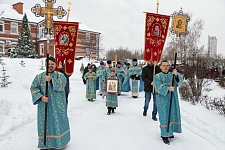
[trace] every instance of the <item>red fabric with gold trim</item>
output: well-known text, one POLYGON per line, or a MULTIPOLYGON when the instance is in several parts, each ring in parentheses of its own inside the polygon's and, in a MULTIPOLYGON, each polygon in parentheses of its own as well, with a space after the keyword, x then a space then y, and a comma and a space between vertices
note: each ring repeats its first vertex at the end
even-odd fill
POLYGON ((145 43, 144 56, 144 60, 147 61, 153 61, 159 62, 161 58, 161 55, 163 50, 164 44, 166 40, 168 29, 170 18, 170 16, 158 14, 150 13, 146 13, 146 17, 145 34, 145 43))
POLYGON ((65 65, 65 72, 67 75, 71 75, 73 73, 75 60, 76 44, 77 44, 78 30, 79 23, 75 22, 70 22, 54 21, 54 28, 55 48, 55 52, 57 64, 57 66, 61 63, 65 65))

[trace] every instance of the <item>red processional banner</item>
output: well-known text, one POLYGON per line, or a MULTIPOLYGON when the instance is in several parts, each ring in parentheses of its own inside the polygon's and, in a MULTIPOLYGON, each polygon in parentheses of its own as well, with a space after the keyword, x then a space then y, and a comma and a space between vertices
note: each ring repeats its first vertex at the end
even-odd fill
POLYGON ((55 47, 55 51, 57 66, 60 64, 63 64, 65 68, 65 72, 67 75, 71 75, 73 73, 75 60, 76 45, 77 43, 78 31, 79 23, 75 22, 70 22, 54 21, 54 31, 55 47))
POLYGON ((146 13, 145 35, 145 43, 144 56, 144 60, 147 61, 159 62, 161 58, 161 55, 163 50, 164 44, 166 40, 168 29, 170 18, 170 16, 158 14, 150 13, 146 13))

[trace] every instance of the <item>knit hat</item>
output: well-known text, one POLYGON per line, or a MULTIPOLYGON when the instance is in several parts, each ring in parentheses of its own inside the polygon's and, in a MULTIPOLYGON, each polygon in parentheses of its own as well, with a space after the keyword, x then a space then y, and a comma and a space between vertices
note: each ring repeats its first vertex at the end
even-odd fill
POLYGON ((107 64, 112 64, 112 62, 113 61, 109 60, 108 59, 107 64))
POLYGON ((135 58, 131 61, 133 62, 137 62, 137 59, 135 58))
POLYGON ((100 65, 104 65, 104 62, 102 61, 101 60, 100 65))

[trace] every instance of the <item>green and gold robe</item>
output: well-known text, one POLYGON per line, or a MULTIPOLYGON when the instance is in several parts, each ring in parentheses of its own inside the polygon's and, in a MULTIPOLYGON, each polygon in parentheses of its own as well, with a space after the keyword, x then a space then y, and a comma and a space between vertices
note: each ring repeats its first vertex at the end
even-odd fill
POLYGON ((130 78, 130 87, 132 94, 132 96, 138 96, 139 94, 140 83, 140 79, 142 72, 142 70, 140 66, 136 65, 137 66, 131 66, 128 70, 128 74, 130 78), (138 74, 138 77, 134 76, 137 74, 138 74))
POLYGON ((156 95, 157 104, 159 119, 160 122, 161 136, 165 137, 169 137, 173 135, 173 132, 180 133, 182 132, 181 125, 180 106, 179 108, 178 92, 177 87, 181 85, 183 80, 182 76, 178 75, 177 79, 175 81, 174 87, 174 91, 172 94, 172 105, 169 128, 169 134, 167 131, 167 127, 169 112, 170 101, 171 93, 169 90, 169 87, 172 86, 172 78, 173 76, 171 72, 170 72, 167 74, 166 74, 162 72, 157 74, 154 77, 154 83, 156 95))
POLYGON ((93 72, 87 72, 84 77, 86 81, 86 98, 89 99, 96 99, 96 80, 97 78, 95 73, 93 72), (92 77, 90 78, 87 77, 92 77))
MULTIPOLYGON (((108 93, 106 96, 106 107, 110 107, 114 108, 118 107, 118 97, 116 93, 108 93)), ((106 79, 118 79, 118 78, 114 76, 115 77, 110 76, 106 79)), ((120 91, 119 81, 118 84, 118 91, 120 91)), ((104 84, 104 89, 106 89, 106 84, 104 84)))
POLYGON ((70 132, 69 123, 67 115, 66 95, 64 90, 66 83, 66 78, 62 73, 55 71, 51 74, 52 81, 48 83, 48 97, 49 99, 47 105, 48 103, 47 116, 47 131, 46 129, 47 135, 46 144, 44 147, 44 131, 45 109, 45 104, 41 99, 41 97, 45 95, 46 87, 46 82, 44 78, 45 76, 45 72, 42 73, 37 75, 34 79, 30 88, 30 89, 32 96, 32 100, 34 105, 37 105, 38 109, 37 121, 38 127, 38 138, 39 136, 38 148, 45 149, 53 148, 60 149, 64 147, 70 140, 70 132))

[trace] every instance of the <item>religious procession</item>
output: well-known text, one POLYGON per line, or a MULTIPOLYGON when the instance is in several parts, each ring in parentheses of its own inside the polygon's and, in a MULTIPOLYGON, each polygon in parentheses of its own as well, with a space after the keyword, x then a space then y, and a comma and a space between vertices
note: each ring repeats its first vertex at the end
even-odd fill
MULTIPOLYGON (((109 60, 105 64, 102 60, 98 67, 90 62, 85 68, 82 77, 83 82, 86 86, 86 99, 91 102, 96 100, 97 89, 106 103, 107 115, 114 114, 119 104, 119 98, 123 92, 131 92, 131 97, 135 99, 139 97, 139 92, 144 90, 145 94, 145 100, 143 108, 143 116, 147 116, 147 112, 151 98, 153 96, 153 103, 152 119, 158 122, 157 113, 158 113, 160 125, 161 137, 165 144, 170 144, 170 139, 174 138, 174 133, 181 133, 181 119, 179 105, 178 92, 177 88, 182 84, 183 76, 177 72, 176 67, 177 53, 175 56, 174 68, 169 73, 169 63, 166 59, 160 62, 163 49, 169 26, 170 16, 151 13, 146 13, 146 23, 145 42, 144 59, 148 64, 142 68, 138 65, 138 60, 135 58, 132 59, 132 64, 127 63, 123 65, 118 59, 118 55, 115 55, 115 61, 109 60)), ((51 148, 62 149, 70 140, 70 128, 67 114, 67 110, 69 90, 69 78, 74 69, 74 59, 76 44, 78 23, 54 21, 56 58, 52 57, 47 54, 46 65, 46 71, 36 76, 30 88, 34 105, 38 104, 38 133, 39 139, 38 146, 41 150, 51 148), (69 40, 75 44, 71 43, 69 48, 69 40), (49 116, 54 116, 53 118, 49 116)), ((174 16, 174 27, 173 32, 179 37, 182 33, 187 32, 186 28, 188 23, 187 16, 180 15, 174 16), (182 25, 176 26, 176 22, 182 21, 186 21, 182 25)), ((67 13, 63 10, 59 10, 57 15, 61 17, 67 13)), ((46 24, 47 35, 49 35, 52 25, 46 24)), ((39 12, 39 8, 36 6, 31 9, 37 15, 39 12)), ((53 14, 46 13, 47 18, 51 18, 53 14)), ((46 4, 52 6, 52 1, 48 1, 46 4)))
MULTIPOLYGON (((19 78, 15 79, 29 94, 30 104, 36 106, 36 113, 32 107, 24 111, 22 116, 27 116, 26 112, 30 111, 29 121, 25 119, 16 128, 18 132, 33 132, 27 136, 13 134, 19 141, 31 139, 32 142, 27 144, 30 150, 36 144, 37 149, 44 150, 68 150, 73 149, 106 150, 133 150, 162 149, 171 148, 175 150, 189 148, 193 141, 208 142, 212 149, 220 149, 222 138, 216 139, 203 136, 208 133, 204 127, 209 124, 210 129, 221 135, 224 129, 218 129, 205 120, 198 119, 197 115, 204 116, 196 110, 183 103, 181 99, 191 101, 194 105, 199 104, 205 105, 208 109, 212 109, 212 101, 205 101, 207 96, 198 96, 205 91, 211 92, 216 85, 211 89, 205 86, 212 83, 221 81, 225 75, 225 71, 217 60, 197 60, 197 54, 188 57, 181 51, 185 46, 185 38, 190 35, 190 15, 183 12, 183 8, 170 14, 159 13, 159 0, 156 0, 156 14, 152 11, 143 13, 144 19, 144 40, 143 49, 140 54, 135 51, 134 56, 119 52, 127 50, 113 51, 107 56, 100 56, 100 37, 103 33, 92 31, 80 21, 71 19, 74 14, 71 10, 72 2, 67 3, 69 6, 67 11, 61 6, 54 8, 56 0, 43 0, 45 7, 38 4, 31 7, 32 17, 45 17, 39 23, 40 31, 39 35, 44 37, 36 41, 41 43, 37 48, 40 54, 43 69, 36 71, 34 66, 36 61, 26 70, 28 75, 22 77, 30 79, 23 80, 19 78), (174 40, 169 48, 171 52, 164 52, 169 37, 174 40), (200 87, 204 90, 200 92, 190 92, 200 87), (32 81, 27 89, 26 81, 32 81)), ((12 136, 3 141, 0 135, 0 148, 13 150, 15 146, 6 145, 15 141, 12 136)), ((224 113, 223 102, 214 100, 214 108, 224 113)), ((17 53, 11 48, 8 54, 11 59, 17 53)), ((11 6, 14 10, 23 6, 21 2, 11 6)), ((108 43, 122 41, 122 32, 121 39, 110 39, 108 43)), ((0 20, 0 35, 5 28, 1 26, 4 22, 0 20)), ((26 71, 15 67, 15 70, 21 73, 26 71)), ((11 109, 10 102, 4 108, 11 109)), ((22 106, 16 106, 11 108, 22 109, 22 106)), ((0 104, 8 103, 0 99, 0 104)), ((199 150, 202 145, 195 144, 199 150)), ((129 39, 133 41, 130 32, 129 39)), ((28 43, 21 47, 28 47, 28 43)), ((0 118, 3 113, 0 109, 0 118)), ((4 117, 11 113, 6 112, 4 117)), ((0 15, 4 14, 5 9, 0 15)))

